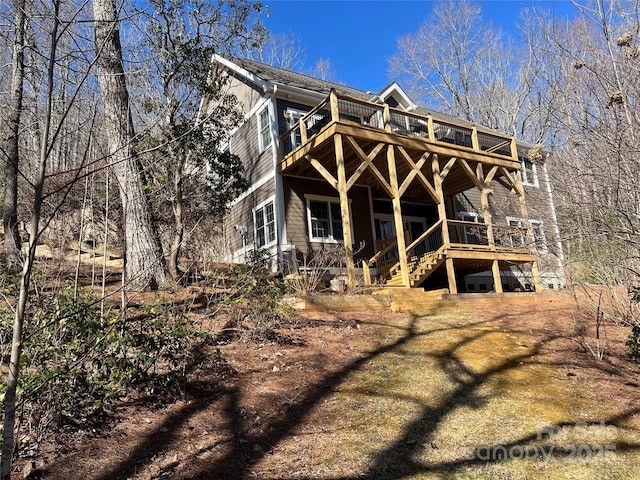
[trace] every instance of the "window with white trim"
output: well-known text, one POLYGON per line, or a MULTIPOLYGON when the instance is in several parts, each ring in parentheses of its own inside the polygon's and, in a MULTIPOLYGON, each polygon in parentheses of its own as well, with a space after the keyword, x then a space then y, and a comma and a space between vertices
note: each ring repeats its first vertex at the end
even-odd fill
POLYGON ((524 233, 522 229, 522 219, 518 218, 507 217, 507 223, 509 227, 513 227, 509 234, 511 246, 515 248, 522 248, 526 245, 524 233))
POLYGON ((530 220, 530 226, 533 237, 535 247, 538 253, 547 253, 548 249, 544 232, 542 226, 542 222, 537 220, 530 220))
POLYGON ((338 199, 332 199, 321 197, 307 197, 307 207, 308 229, 311 241, 326 242, 342 242, 344 238, 342 223, 342 218, 340 204, 338 199))
POLYGON ((520 156, 521 163, 522 167, 521 171, 522 173, 522 183, 525 185, 539 187, 536 164, 531 161, 528 157, 524 156, 520 156))
POLYGON ((271 125, 268 106, 259 113, 258 118, 259 135, 260 143, 260 150, 261 152, 267 148, 271 144, 272 140, 271 133, 271 125))
POLYGON ((262 248, 276 241, 275 209, 273 199, 258 208, 254 209, 254 216, 255 240, 256 248, 262 248))

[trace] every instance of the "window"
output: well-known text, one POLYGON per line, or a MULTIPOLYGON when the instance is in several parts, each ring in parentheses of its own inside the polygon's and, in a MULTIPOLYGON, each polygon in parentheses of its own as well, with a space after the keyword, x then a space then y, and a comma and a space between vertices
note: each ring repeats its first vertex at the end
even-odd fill
POLYGON ((270 200, 269 202, 260 207, 255 209, 254 214, 255 236, 255 240, 256 248, 261 248, 275 241, 276 237, 275 230, 275 217, 274 202, 270 200))
POLYGON ((520 156, 520 158, 522 165, 522 181, 524 185, 533 186, 538 187, 538 180, 537 175, 536 166, 528 157, 520 156))
POLYGON ((264 108, 259 115, 259 119, 258 121, 259 125, 260 145, 260 151, 262 151, 268 147, 271 143, 271 124, 269 116, 269 108, 264 108))
POLYGON ((522 220, 517 218, 513 218, 507 217, 508 226, 514 228, 510 228, 510 234, 509 234, 511 246, 515 248, 522 248, 526 245, 525 240, 524 233, 522 229, 522 220))
POLYGON ((307 198, 308 222, 310 236, 312 241, 343 241, 344 237, 343 234, 341 210, 339 202, 327 199, 317 198, 307 198))
POLYGON ((530 220, 530 225, 535 247, 538 253, 547 253, 548 251, 546 240, 542 226, 542 222, 535 220, 530 220))

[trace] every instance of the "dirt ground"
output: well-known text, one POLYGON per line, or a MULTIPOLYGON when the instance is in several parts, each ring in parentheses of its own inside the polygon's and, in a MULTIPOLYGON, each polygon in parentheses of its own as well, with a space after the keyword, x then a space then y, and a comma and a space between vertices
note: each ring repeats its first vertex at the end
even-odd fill
MULTIPOLYGON (((391 348, 386 340, 389 331, 407 322, 407 314, 390 312, 322 313, 301 312, 296 320, 270 339, 233 341, 211 348, 207 363, 190 381, 183 400, 165 407, 150 407, 141 400, 127 399, 117 408, 116 420, 99 431, 76 433, 61 437, 65 442, 45 447, 36 462, 21 463, 19 468, 31 471, 29 478, 44 478, 53 480, 182 479, 405 478, 433 478, 412 473, 375 470, 369 466, 353 466, 351 473, 329 474, 333 455, 326 442, 318 440, 336 432, 334 398, 351 372, 365 372, 374 365, 377 355, 391 348)), ((615 421, 618 414, 632 419, 637 426, 640 409, 638 390, 640 367, 626 360, 624 343, 629 329, 609 324, 605 332, 607 352, 604 361, 597 361, 576 334, 575 304, 570 298, 538 301, 533 297, 518 304, 472 307, 458 315, 458 325, 484 323, 497 331, 514 332, 536 348, 530 356, 535 362, 552 367, 557 377, 569 388, 597 393, 599 400, 608 412, 607 421, 615 421)), ((353 401, 349 408, 366 411, 366 404, 353 401)), ((587 322, 587 337, 594 341, 592 326, 587 322)), ((435 452, 440 446, 431 440, 430 449, 435 452)), ((413 440, 403 440, 404 447, 411 448, 413 440)), ((344 429, 358 429, 346 423, 344 429)), ((479 357, 492 352, 478 352, 479 357)))

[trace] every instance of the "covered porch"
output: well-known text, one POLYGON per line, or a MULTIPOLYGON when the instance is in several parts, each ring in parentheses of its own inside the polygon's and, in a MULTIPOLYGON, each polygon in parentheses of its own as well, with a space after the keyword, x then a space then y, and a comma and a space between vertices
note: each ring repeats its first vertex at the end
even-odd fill
POLYGON ((429 115, 420 115, 381 105, 332 94, 303 117, 280 138, 281 154, 280 171, 282 175, 326 181, 338 193, 346 254, 347 284, 352 287, 357 285, 356 266, 353 256, 352 221, 349 205, 349 191, 355 186, 368 186, 390 201, 394 231, 404 233, 378 241, 373 256, 361 262, 363 284, 371 284, 375 277, 390 286, 419 287, 436 271, 444 268, 450 293, 458 293, 457 276, 473 265, 483 265, 492 271, 495 292, 502 292, 499 263, 530 264, 535 290, 540 288, 536 259, 528 247, 533 244, 532 233, 528 227, 528 217, 515 139, 478 129, 463 122, 437 120, 429 115), (493 224, 488 199, 496 184, 500 184, 518 198, 523 226, 493 224), (408 234, 401 202, 414 202, 436 206, 437 218, 421 231, 408 234), (481 217, 472 222, 456 218, 454 195, 477 188, 481 201, 481 217))

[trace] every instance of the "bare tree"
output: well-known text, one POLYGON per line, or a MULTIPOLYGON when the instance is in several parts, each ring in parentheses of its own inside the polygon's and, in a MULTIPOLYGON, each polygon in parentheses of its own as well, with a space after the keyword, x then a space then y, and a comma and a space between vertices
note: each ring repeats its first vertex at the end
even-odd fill
POLYGON ((316 63, 313 68, 309 69, 309 75, 320 79, 329 82, 337 82, 337 75, 329 58, 320 58, 316 63))
POLYGON ((246 55, 250 59, 273 66, 292 71, 302 71, 306 61, 306 55, 299 36, 293 30, 286 33, 268 33, 264 35, 264 39, 260 42, 259 46, 249 50, 246 55))
POLYGON ((397 42, 397 52, 389 59, 389 75, 408 84, 416 99, 426 106, 495 128, 506 133, 522 133, 521 127, 526 110, 528 98, 534 87, 531 81, 536 64, 530 61, 530 52, 484 21, 480 5, 467 0, 435 2, 431 18, 420 26, 417 32, 401 37, 397 42))
POLYGON ((124 212, 125 254, 126 264, 125 271, 127 282, 130 286, 141 288, 156 288, 167 285, 169 280, 167 268, 145 186, 147 182, 142 165, 133 148, 134 131, 123 62, 119 25, 119 14, 115 1, 109 0, 95 0, 93 4, 98 75, 104 106, 104 127, 108 138, 110 157, 110 165, 117 180, 124 212))
POLYGON ((579 279, 611 284, 635 284, 640 276, 640 187, 637 181, 640 175, 640 138, 637 131, 640 121, 637 106, 640 101, 640 84, 637 60, 640 56, 639 31, 639 4, 637 0, 608 2, 597 0, 575 4, 581 14, 572 22, 554 22, 541 15, 539 24, 541 33, 533 47, 546 54, 544 79, 552 100, 555 155, 551 165, 568 253, 573 262, 573 273, 579 279))
POLYGON ((25 62, 25 43, 27 20, 25 0, 17 0, 13 3, 14 15, 14 32, 12 66, 12 73, 8 114, 8 125, 9 135, 6 141, 5 158, 5 169, 3 215, 5 250, 9 263, 18 264, 21 260, 21 242, 18 230, 18 175, 20 160, 20 140, 19 136, 23 104, 23 97, 25 62))

